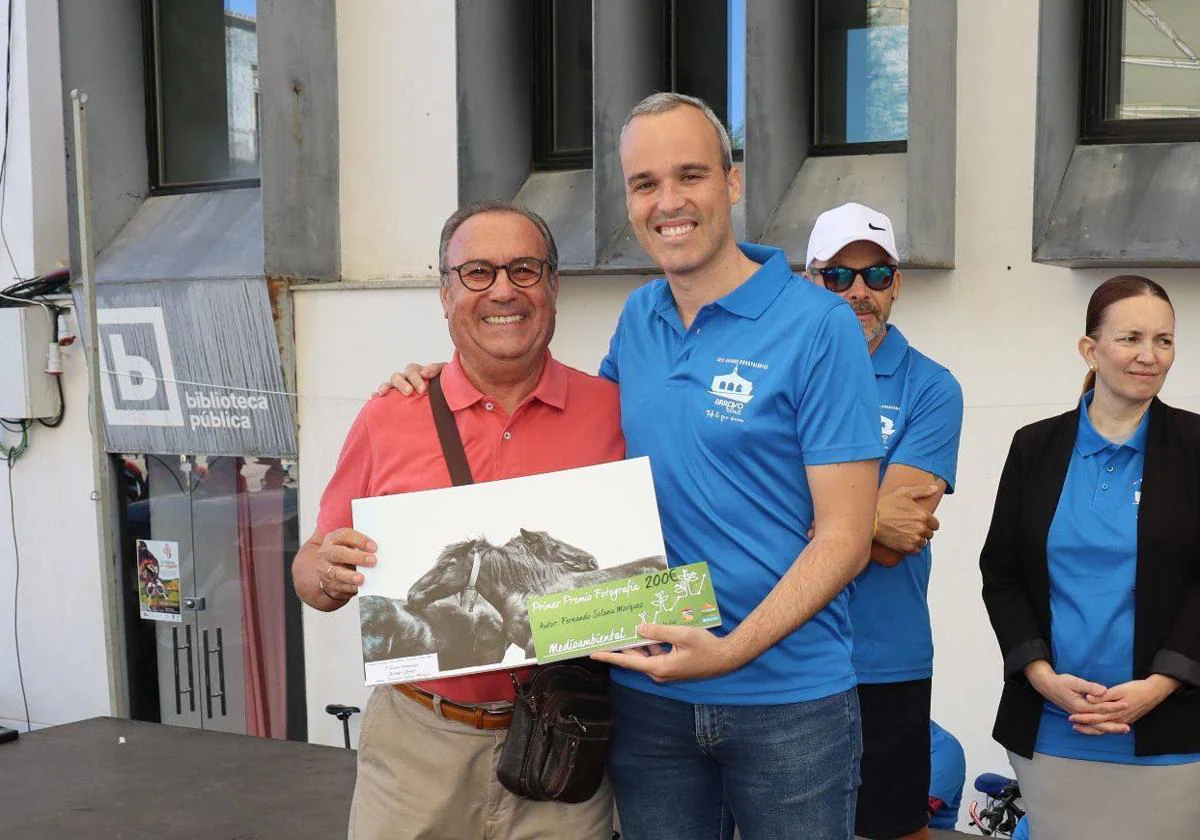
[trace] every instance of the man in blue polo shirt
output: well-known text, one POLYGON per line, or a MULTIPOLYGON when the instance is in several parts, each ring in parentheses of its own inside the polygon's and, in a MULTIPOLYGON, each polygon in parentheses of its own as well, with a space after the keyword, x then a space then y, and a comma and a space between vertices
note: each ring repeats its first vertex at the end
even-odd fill
POLYGON ((913 348, 888 318, 901 290, 902 277, 892 224, 886 215, 851 202, 820 214, 811 233, 806 261, 809 277, 851 304, 867 341, 879 396, 879 414, 885 455, 880 465, 876 531, 867 568, 858 577, 850 599, 854 659, 862 719, 863 753, 855 833, 873 840, 928 837, 928 795, 930 779, 930 699, 933 653, 927 594, 931 565, 929 540, 938 524, 933 514, 943 494, 953 492, 963 409, 962 389, 949 371, 913 348))
POLYGON ((743 190, 725 129, 704 102, 675 94, 654 94, 635 107, 623 128, 620 148, 630 222, 642 246, 666 275, 633 292, 625 306, 600 372, 620 385, 622 421, 629 456, 650 455, 670 564, 708 561, 724 622, 720 630, 644 625, 639 633, 667 644, 594 656, 614 664, 612 696, 616 721, 609 767, 627 840, 668 840, 731 836, 735 822, 744 840, 786 837, 846 840, 852 833, 860 740, 846 586, 864 566, 870 547, 880 454, 876 394, 869 360, 852 309, 829 293, 795 277, 782 250, 735 242, 731 210, 743 190))
MULTIPOLYGON (((642 625, 640 635, 667 643, 594 657, 614 664, 612 693, 616 722, 609 765, 625 840, 687 840, 732 837, 735 823, 744 840, 802 836, 806 840, 848 840, 853 830, 861 741, 846 587, 866 564, 871 544, 881 445, 876 391, 870 361, 853 310, 837 297, 793 275, 782 250, 735 242, 731 210, 743 188, 724 125, 702 101, 676 94, 654 94, 635 107, 622 130, 621 153, 630 223, 640 242, 666 276, 635 291, 626 303, 600 372, 620 385, 622 424, 629 456, 649 455, 670 564, 707 561, 723 618, 718 630, 642 625)), ((392 383, 405 393, 421 389, 422 368, 412 366, 392 383)))

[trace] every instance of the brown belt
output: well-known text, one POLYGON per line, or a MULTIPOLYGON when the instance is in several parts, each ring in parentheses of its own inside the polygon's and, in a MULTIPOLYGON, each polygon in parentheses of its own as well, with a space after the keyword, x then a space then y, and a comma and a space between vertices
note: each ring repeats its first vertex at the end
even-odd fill
POLYGON ((504 711, 493 711, 480 706, 471 706, 459 704, 444 699, 436 700, 434 695, 417 687, 405 684, 397 684, 393 686, 399 693, 447 719, 478 729, 485 730, 508 729, 512 719, 512 709, 504 711))

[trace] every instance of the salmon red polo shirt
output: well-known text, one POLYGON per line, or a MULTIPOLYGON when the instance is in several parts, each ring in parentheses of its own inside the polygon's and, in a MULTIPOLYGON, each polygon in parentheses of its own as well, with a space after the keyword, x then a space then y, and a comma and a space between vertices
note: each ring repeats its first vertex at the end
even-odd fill
MULTIPOLYGON (((457 354, 441 373, 443 392, 456 421, 474 480, 480 483, 604 463, 624 459, 625 447, 621 431, 617 385, 561 364, 549 356, 536 387, 509 418, 498 401, 478 391, 466 377, 457 354)), ((410 398, 392 391, 365 404, 346 437, 335 472, 321 499, 316 531, 323 535, 352 524, 352 499, 450 487, 452 483, 439 443, 427 394, 410 398)), ((514 700, 511 672, 501 671, 429 681, 418 685, 453 702, 469 704, 514 700)), ((529 669, 516 672, 523 680, 529 669)))

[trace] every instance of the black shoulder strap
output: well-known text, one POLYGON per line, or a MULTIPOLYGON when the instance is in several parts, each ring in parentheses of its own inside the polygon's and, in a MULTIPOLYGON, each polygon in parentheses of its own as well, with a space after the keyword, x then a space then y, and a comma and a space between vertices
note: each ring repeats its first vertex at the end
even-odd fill
POLYGON ((459 432, 453 414, 448 405, 441 387, 439 375, 428 382, 428 392, 435 425, 445 461, 452 481, 455 486, 473 484, 473 479, 459 432))

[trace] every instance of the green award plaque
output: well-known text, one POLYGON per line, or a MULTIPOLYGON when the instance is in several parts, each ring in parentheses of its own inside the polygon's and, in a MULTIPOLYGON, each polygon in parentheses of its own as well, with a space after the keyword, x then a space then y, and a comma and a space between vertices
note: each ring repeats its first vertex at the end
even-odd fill
POLYGON ((709 628, 720 626, 721 619, 706 562, 699 562, 594 585, 530 598, 527 604, 537 661, 543 663, 648 643, 635 631, 641 622, 709 628))

